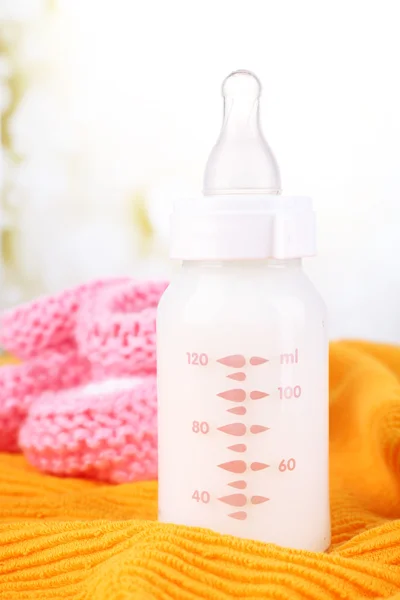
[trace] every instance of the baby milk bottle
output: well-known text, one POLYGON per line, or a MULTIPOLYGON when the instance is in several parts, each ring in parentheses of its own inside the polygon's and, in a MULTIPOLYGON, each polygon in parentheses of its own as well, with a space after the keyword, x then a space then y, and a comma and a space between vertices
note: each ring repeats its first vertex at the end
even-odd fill
POLYGON ((171 228, 171 258, 181 260, 183 265, 160 301, 157 323, 159 426, 159 520, 207 528, 223 533, 318 552, 330 545, 330 521, 328 475, 328 351, 325 305, 302 269, 302 258, 315 255, 315 224, 311 198, 281 195, 280 176, 276 161, 263 136, 259 118, 260 81, 250 72, 237 70, 223 82, 224 114, 222 130, 205 169, 203 197, 175 204, 171 228))

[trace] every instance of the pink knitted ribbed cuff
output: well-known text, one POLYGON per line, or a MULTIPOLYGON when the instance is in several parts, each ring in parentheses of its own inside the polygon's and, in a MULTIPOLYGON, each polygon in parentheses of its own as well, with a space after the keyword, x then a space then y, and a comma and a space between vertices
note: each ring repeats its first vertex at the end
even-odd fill
POLYGON ((132 481, 156 476, 156 350, 155 329, 157 304, 168 284, 164 282, 138 282, 128 279, 113 279, 91 283, 52 297, 43 298, 2 315, 0 341, 7 350, 28 362, 0 369, 0 450, 14 451, 18 449, 18 441, 29 461, 43 471, 61 475, 85 476, 112 482, 132 481))
POLYGON ((18 451, 18 433, 33 402, 47 390, 56 391, 88 382, 91 377, 91 366, 88 360, 80 356, 66 344, 64 347, 60 345, 60 351, 47 350, 42 352, 38 357, 26 363, 19 365, 10 365, 2 367, 0 371, 0 451, 18 451))
POLYGON ((129 281, 108 289, 87 301, 80 310, 77 321, 76 338, 79 351, 92 362, 94 377, 133 375, 142 372, 155 372, 156 366, 156 308, 160 298, 167 286, 167 282, 139 282, 129 281))
POLYGON ((76 315, 81 305, 105 290, 129 279, 117 278, 119 279, 98 280, 79 286, 56 295, 43 297, 5 312, 0 318, 0 344, 9 352, 19 358, 25 360, 37 357, 39 353, 48 348, 56 349, 59 345, 68 341, 73 346, 76 320, 76 315))
POLYGON ((57 393, 47 393, 33 404, 20 434, 20 445, 30 463, 42 471, 56 475, 88 477, 115 483, 155 478, 157 474, 156 375, 144 375, 136 378, 110 380, 57 393))

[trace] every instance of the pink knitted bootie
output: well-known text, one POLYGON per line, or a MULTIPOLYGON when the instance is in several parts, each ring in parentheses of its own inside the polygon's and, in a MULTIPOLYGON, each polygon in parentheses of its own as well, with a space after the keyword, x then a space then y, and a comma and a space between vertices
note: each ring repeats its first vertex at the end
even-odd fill
POLYGON ((31 408, 20 434, 20 444, 28 461, 42 471, 56 475, 88 477, 108 482, 116 483, 155 478, 157 474, 157 419, 156 379, 154 375, 146 375, 141 377, 110 380, 56 393, 49 392, 36 401, 31 408))
POLYGON ((63 352, 61 347, 56 351, 49 349, 43 351, 38 357, 20 365, 8 365, 0 368, 0 451, 15 452, 19 450, 18 439, 19 431, 33 402, 48 390, 56 391, 85 383, 91 381, 91 365, 87 359, 78 355, 68 344, 63 352))
POLYGON ((76 312, 74 340, 80 355, 90 363, 91 385, 48 391, 38 396, 30 408, 19 437, 20 446, 30 462, 41 470, 55 474, 91 477, 112 482, 155 478, 157 456, 155 352, 155 319, 157 302, 168 284, 164 283, 134 282, 129 280, 103 289, 85 300, 76 312))
POLYGON ((120 279, 100 280, 82 285, 53 296, 46 296, 3 313, 0 319, 0 344, 9 352, 25 362, 18 365, 6 366, 0 369, 0 451, 17 451, 19 430, 33 401, 47 390, 55 391, 82 384, 91 380, 91 366, 89 360, 79 353, 75 338, 76 316, 81 306, 106 290, 129 280, 120 279))

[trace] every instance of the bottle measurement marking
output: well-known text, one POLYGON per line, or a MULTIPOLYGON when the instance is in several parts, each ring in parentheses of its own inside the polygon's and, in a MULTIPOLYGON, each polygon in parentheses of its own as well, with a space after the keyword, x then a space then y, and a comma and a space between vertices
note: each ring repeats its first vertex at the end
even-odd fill
POLYGON ((250 500, 253 505, 261 504, 265 502, 269 501, 269 498, 262 496, 261 496, 256 495, 251 497, 251 500, 250 500))
POLYGON ((244 489, 248 486, 247 485, 246 481, 242 480, 237 480, 239 481, 236 481, 228 483, 228 485, 237 489, 244 489))
POLYGON ((187 352, 186 354, 188 363, 190 365, 197 365, 206 366, 208 363, 208 355, 204 353, 187 352))
POLYGON ((280 399, 291 399, 292 397, 299 398, 301 395, 302 389, 301 391, 301 386, 297 385, 293 387, 291 386, 282 387, 278 387, 279 395, 280 399))
POLYGON ((285 459, 282 460, 279 465, 279 471, 284 472, 287 470, 292 471, 296 468, 296 462, 294 458, 291 458, 286 461, 285 460, 285 459))
POLYGON ((233 451, 241 453, 246 451, 247 450, 247 446, 244 444, 234 444, 236 445, 229 446, 228 449, 233 451))
POLYGON ((234 519, 241 520, 246 520, 247 516, 247 513, 243 511, 239 511, 239 512, 232 513, 228 515, 230 517, 234 519))
MULTIPOLYGON (((246 363, 246 358, 242 355, 238 354, 236 355, 231 355, 218 359, 216 361, 225 366, 236 368, 240 368, 244 367, 246 363)), ((269 359, 262 357, 256 356, 252 356, 249 361, 250 365, 255 366, 261 365, 269 362, 269 359)))
POLYGON ((210 502, 210 495, 208 491, 203 491, 199 492, 198 490, 195 490, 192 495, 192 499, 197 500, 195 501, 200 502, 206 504, 210 502))
POLYGON ((230 355, 217 360, 219 363, 225 366, 236 368, 241 368, 246 365, 246 360, 244 356, 242 355, 230 355))
POLYGON ((240 436, 246 435, 245 434, 247 429, 245 424, 241 423, 233 423, 218 428, 218 430, 229 435, 240 436))
POLYGON ((210 428, 208 423, 204 421, 202 422, 197 421, 193 421, 192 426, 192 431, 195 433, 199 433, 206 434, 209 432, 210 428))
MULTIPOLYGON (((241 507, 247 505, 247 497, 243 494, 233 494, 223 497, 219 498, 220 501, 232 506, 236 506, 241 507)), ((250 503, 254 505, 261 504, 269 501, 269 498, 263 496, 255 495, 250 497, 250 503)))
POLYGON ((218 465, 218 467, 227 471, 235 473, 244 473, 246 470, 247 466, 245 461, 241 460, 237 460, 235 461, 231 461, 218 465))
POLYGON ((268 427, 260 425, 252 425, 250 428, 250 432, 254 434, 263 433, 261 432, 267 431, 271 428, 268 428, 268 427))
POLYGON ((216 394, 221 398, 235 402, 243 402, 246 398, 246 394, 245 390, 241 389, 232 389, 216 394))
MULTIPOLYGON (((217 428, 217 430, 227 434, 237 436, 241 436, 245 435, 247 431, 247 426, 243 423, 231 423, 217 428)), ((210 427, 208 423, 204 421, 201 422, 197 421, 192 421, 192 432, 197 434, 198 433, 205 435, 210 432, 210 427)), ((249 429, 251 433, 256 434, 261 433, 270 429, 271 428, 261 425, 254 424, 256 425, 251 425, 249 429)), ((243 407, 236 407, 227 411, 236 413, 235 414, 243 414, 247 411, 242 409, 239 413, 239 408, 243 407)))
POLYGON ((243 372, 236 372, 238 373, 234 373, 227 375, 227 378, 229 378, 236 381, 244 381, 246 378, 246 374, 243 372))
POLYGON ((293 353, 286 353, 280 354, 280 364, 294 364, 299 362, 299 353, 297 347, 293 353))
MULTIPOLYGON (((238 403, 244 402, 248 397, 252 400, 264 399, 270 396, 268 392, 261 390, 252 390, 247 394, 243 388, 234 388, 217 393, 217 396, 226 400, 238 403)), ((255 461, 249 464, 242 460, 233 460, 217 465, 220 469, 233 473, 244 473, 249 469, 254 472, 265 470, 271 466, 266 463, 255 461)), ((242 507, 247 504, 256 505, 270 501, 268 497, 260 495, 254 495, 248 498, 243 492, 220 497, 219 501, 232 506, 242 507)), ((237 422, 221 426, 217 430, 226 434, 236 436, 244 436, 248 431, 253 434, 263 433, 269 430, 267 426, 255 424, 247 428, 244 423, 237 422)), ((226 356, 216 361, 225 366, 239 369, 247 365, 245 356, 239 354, 226 356)), ((278 387, 280 399, 300 398, 301 392, 301 386, 292 386, 278 387)), ((208 362, 208 354, 187 353, 188 363, 195 365, 206 366, 208 362)), ((296 364, 299 360, 298 348, 292 353, 284 353, 279 355, 280 364, 296 364)), ((278 468, 280 472, 293 471, 297 465, 294 457, 280 462, 278 468)), ((196 490, 191 497, 198 502, 206 504, 210 501, 210 494, 206 491, 200 492, 196 490)), ((196 433, 208 433, 210 429, 208 423, 194 421, 192 429, 196 433)), ((248 449, 246 444, 240 443, 227 446, 228 450, 239 453, 245 453, 248 449)), ((246 372, 238 371, 225 376, 230 379, 236 381, 245 381, 247 377, 246 372)), ((249 360, 250 366, 256 366, 268 363, 269 359, 258 356, 252 356, 249 360)), ((243 490, 247 488, 247 482, 243 480, 236 480, 226 484, 236 489, 243 490)), ((247 511, 238 511, 227 515, 231 518, 242 521, 247 520, 247 511)), ((227 409, 227 412, 238 415, 244 415, 248 412, 244 405, 227 409)))
POLYGON ((267 464, 259 462, 254 462, 252 463, 251 463, 250 467, 252 471, 257 471, 265 469, 271 466, 267 464))
MULTIPOLYGON (((225 366, 235 368, 243 368, 246 364, 246 358, 242 355, 236 354, 217 359, 217 362, 225 366)), ((189 365, 200 366, 207 366, 209 362, 209 358, 206 353, 186 352, 187 362, 189 365)), ((283 353, 279 355, 279 361, 281 365, 288 364, 286 365, 299 363, 299 351, 297 347, 293 352, 283 353)), ((249 364, 252 366, 258 366, 271 361, 265 357, 254 356, 249 359, 249 364)), ((239 381, 243 381, 247 378, 245 373, 234 373, 226 376, 239 381)))
POLYGON ((244 406, 240 406, 238 407, 234 407, 226 410, 229 412, 238 415, 242 415, 246 414, 247 410, 244 406))
POLYGON ((239 494, 234 494, 227 496, 219 498, 220 501, 230 505, 240 507, 245 506, 247 502, 247 497, 243 494, 241 494, 237 493, 239 494))
POLYGON ((268 359, 261 357, 260 357, 255 356, 250 358, 250 364, 253 366, 257 366, 259 365, 264 364, 267 362, 269 362, 268 359))
MULTIPOLYGON (((237 493, 218 498, 218 500, 224 503, 232 506, 241 507, 245 506, 247 503, 247 498, 245 494, 237 493)), ((208 504, 211 499, 210 493, 204 489, 203 491, 195 490, 192 495, 192 499, 199 503, 208 504)), ((269 498, 263 496, 257 495, 253 495, 250 499, 250 503, 254 505, 260 504, 265 502, 269 500, 269 498)))
POLYGON ((255 390, 250 392, 250 398, 254 400, 261 399, 269 396, 269 394, 265 392, 255 390))

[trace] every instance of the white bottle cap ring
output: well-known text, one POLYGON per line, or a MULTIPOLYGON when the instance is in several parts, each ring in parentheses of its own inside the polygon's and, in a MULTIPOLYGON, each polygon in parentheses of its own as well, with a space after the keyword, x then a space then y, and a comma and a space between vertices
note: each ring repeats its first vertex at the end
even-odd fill
POLYGON ((315 255, 315 216, 310 198, 306 197, 262 195, 241 195, 230 195, 208 196, 198 200, 181 202, 176 205, 171 218, 171 238, 170 255, 172 259, 189 260, 233 260, 256 259, 285 259, 306 257, 315 255))

